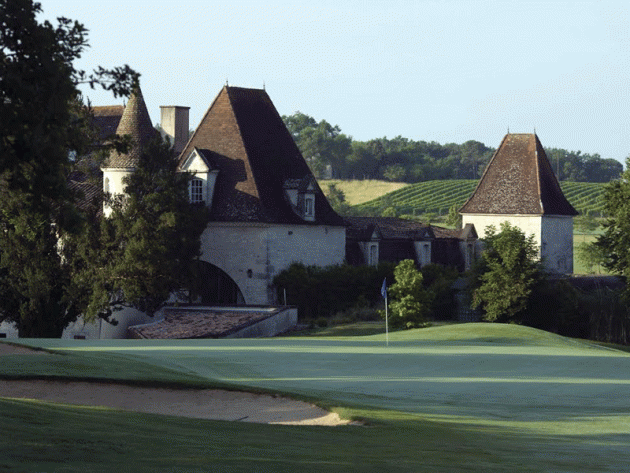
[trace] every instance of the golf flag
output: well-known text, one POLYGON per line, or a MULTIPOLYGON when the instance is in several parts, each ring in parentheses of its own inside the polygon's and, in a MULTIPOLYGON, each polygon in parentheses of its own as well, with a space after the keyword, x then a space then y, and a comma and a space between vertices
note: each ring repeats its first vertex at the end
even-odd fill
POLYGON ((381 289, 381 294, 383 298, 387 299, 387 294, 386 277, 383 281, 381 289))

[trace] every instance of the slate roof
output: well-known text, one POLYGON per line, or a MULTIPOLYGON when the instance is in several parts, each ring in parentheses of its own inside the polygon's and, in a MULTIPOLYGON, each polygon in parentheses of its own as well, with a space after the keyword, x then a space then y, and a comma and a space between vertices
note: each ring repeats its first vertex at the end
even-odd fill
POLYGON ((493 156, 472 195, 460 210, 460 213, 473 214, 499 214, 556 215, 575 216, 577 212, 566 199, 555 176, 541 143, 536 134, 507 134, 493 156))
POLYGON ((407 239, 414 240, 429 239, 434 237, 432 227, 419 221, 404 219, 393 217, 343 217, 347 226, 346 233, 348 238, 360 241, 369 241, 375 229, 379 234, 380 238, 385 239, 407 239))
POLYGON ((127 154, 122 154, 112 151, 104 167, 111 168, 132 168, 136 166, 141 155, 141 148, 152 138, 160 133, 153 126, 145 103, 140 88, 137 88, 130 96, 116 129, 116 134, 121 136, 126 135, 130 135, 132 142, 132 146, 127 154))
POLYGON ((315 221, 306 221, 296 214, 285 194, 285 183, 303 179, 312 175, 309 168, 265 90, 225 86, 214 100, 180 156, 180 167, 194 148, 202 150, 205 156, 219 172, 217 178, 211 214, 211 218, 216 221, 258 222, 275 223, 343 225, 343 220, 330 206, 319 186, 315 182, 315 221))
POLYGON ((70 174, 67 181, 69 189, 77 194, 77 199, 76 201, 79 208, 84 211, 95 209, 99 214, 102 210, 102 201, 103 197, 102 188, 102 173, 97 173, 94 180, 90 180, 84 172, 75 171, 70 174))
POLYGON ((98 106, 92 107, 93 115, 93 122, 99 132, 99 139, 102 141, 115 134, 124 111, 124 107, 120 104, 115 106, 98 106))
POLYGON ((434 235, 436 239, 455 239, 459 240, 476 239, 478 238, 474 225, 469 223, 465 225, 462 229, 450 229, 442 227, 434 226, 431 227, 433 231, 434 235))

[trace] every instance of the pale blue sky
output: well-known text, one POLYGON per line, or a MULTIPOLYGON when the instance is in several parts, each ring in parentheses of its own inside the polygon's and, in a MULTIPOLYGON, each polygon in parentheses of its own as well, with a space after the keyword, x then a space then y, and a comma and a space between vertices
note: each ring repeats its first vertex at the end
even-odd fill
MULTIPOLYGON (((263 84, 281 115, 299 111, 340 126, 343 132, 358 140, 400 135, 415 140, 461 143, 472 138, 496 148, 507 131, 528 133, 535 129, 544 146, 578 150, 624 161, 630 152, 630 2, 421 1, 228 1, 100 0, 41 0, 45 18, 64 16, 81 21, 90 31, 90 47, 79 63, 82 68, 110 67, 127 63, 142 74, 141 85, 153 123, 159 122, 159 105, 183 105, 191 107, 191 127, 195 127, 227 79, 234 86, 262 88, 263 84)), ((105 93, 87 92, 95 106, 121 103, 105 93)))

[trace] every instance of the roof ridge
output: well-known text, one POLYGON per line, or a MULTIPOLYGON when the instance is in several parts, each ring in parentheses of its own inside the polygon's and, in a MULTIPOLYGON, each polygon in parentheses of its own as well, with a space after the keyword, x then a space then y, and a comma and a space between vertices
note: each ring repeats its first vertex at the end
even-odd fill
POLYGON ((485 177, 493 162, 498 155, 500 151, 507 139, 511 134, 507 133, 503 138, 500 144, 495 151, 484 171, 475 188, 469 197, 458 211, 461 212, 473 198, 484 181, 485 177))
POLYGON ((189 154, 191 152, 188 149, 192 141, 198 133, 200 126, 204 121, 210 112, 212 108, 220 96, 223 91, 227 86, 223 86, 223 87, 215 97, 208 108, 197 126, 187 142, 179 156, 178 162, 179 160, 178 166, 182 166, 185 154, 189 154), (185 152, 188 151, 188 153, 185 152))
POLYGON ((542 158, 538 152, 538 145, 539 141, 536 134, 534 132, 533 136, 534 140, 534 148, 536 167, 536 171, 538 191, 538 195, 540 203, 540 206, 544 214, 544 205, 542 199, 542 182, 541 165, 540 161, 542 158))

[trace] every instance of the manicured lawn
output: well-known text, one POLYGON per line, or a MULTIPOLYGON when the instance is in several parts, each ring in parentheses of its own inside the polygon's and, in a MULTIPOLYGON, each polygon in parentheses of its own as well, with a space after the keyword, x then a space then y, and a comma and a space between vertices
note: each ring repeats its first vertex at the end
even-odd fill
MULTIPOLYGON (((630 445, 630 356, 626 353, 518 326, 481 324, 463 324, 392 333, 387 348, 382 334, 362 337, 304 337, 246 340, 130 341, 28 340, 29 344, 59 350, 65 354, 50 372, 79 377, 84 368, 88 374, 103 360, 100 378, 142 376, 170 383, 180 376, 188 383, 224 383, 289 393, 333 408, 345 416, 367 419, 369 425, 328 428, 273 426, 191 420, 87 408, 65 407, 38 402, 8 400, 0 401, 0 430, 17 432, 0 440, 0 469, 35 471, 108 471, 127 465, 128 471, 588 471, 626 471, 630 445), (26 458, 35 460, 32 468, 24 463, 26 458)), ((0 373, 42 376, 46 373, 47 361, 31 364, 1 363, 0 373)))

